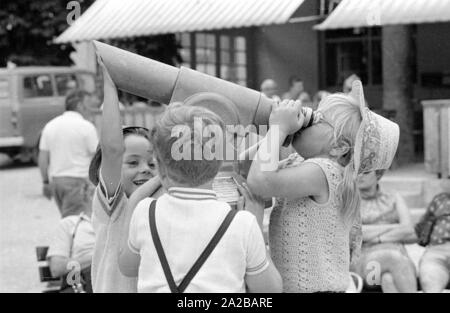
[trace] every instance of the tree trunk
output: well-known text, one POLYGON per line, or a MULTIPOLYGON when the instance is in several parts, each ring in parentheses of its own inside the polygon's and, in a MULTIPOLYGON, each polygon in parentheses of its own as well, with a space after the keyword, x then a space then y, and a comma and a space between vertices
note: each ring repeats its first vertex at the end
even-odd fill
POLYGON ((413 68, 412 64, 413 52, 413 42, 411 26, 407 25, 383 26, 382 44, 383 50, 383 108, 389 110, 395 110, 396 114, 395 121, 400 125, 400 140, 397 155, 397 163, 400 165, 414 162, 415 156, 413 129, 414 114, 413 91, 413 68))

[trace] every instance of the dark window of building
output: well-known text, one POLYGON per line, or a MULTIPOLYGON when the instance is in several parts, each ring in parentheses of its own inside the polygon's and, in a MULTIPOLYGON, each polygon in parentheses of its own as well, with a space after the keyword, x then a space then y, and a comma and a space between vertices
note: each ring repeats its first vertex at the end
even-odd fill
POLYGON ((342 84, 346 77, 347 77, 354 73, 361 77, 364 82, 367 82, 368 75, 367 68, 367 58, 365 57, 367 48, 362 42, 346 42, 344 43, 327 43, 326 48, 326 64, 327 72, 326 80, 327 86, 337 86, 342 84))
POLYGON ((382 44, 380 40, 376 40, 378 41, 372 41, 372 51, 371 49, 372 56, 371 54, 372 64, 371 70, 372 76, 372 84, 375 85, 381 85, 383 80, 382 75, 383 75, 382 62, 382 44))
POLYGON ((247 40, 245 36, 210 33, 185 33, 177 35, 181 46, 180 53, 182 60, 181 66, 188 67, 210 75, 214 76, 245 86, 247 85, 248 74, 247 61, 247 40))
POLYGON ((327 87, 333 87, 342 86, 344 79, 354 73, 360 76, 364 84, 371 85, 380 85, 382 82, 382 61, 381 38, 381 32, 379 28, 363 28, 361 29, 347 29, 328 31, 325 34, 325 82, 327 87))
MULTIPOLYGON (((357 74, 362 80, 365 85, 382 85, 383 79, 382 59, 383 55, 382 50, 382 27, 375 27, 373 28, 364 28, 342 29, 325 32, 325 39, 324 52, 325 56, 324 73, 326 87, 341 87, 345 78, 352 74, 357 74)), ((413 82, 417 83, 416 39, 416 27, 413 27, 413 44, 412 59, 413 82)))
POLYGON ((201 72, 214 76, 218 76, 217 73, 216 44, 216 36, 213 34, 195 33, 195 47, 196 65, 196 69, 201 72))
POLYGON ((182 61, 181 66, 188 67, 192 67, 191 64, 191 58, 192 60, 191 53, 191 34, 189 33, 182 33, 184 34, 179 34, 177 38, 179 42, 181 47, 179 51, 182 61))

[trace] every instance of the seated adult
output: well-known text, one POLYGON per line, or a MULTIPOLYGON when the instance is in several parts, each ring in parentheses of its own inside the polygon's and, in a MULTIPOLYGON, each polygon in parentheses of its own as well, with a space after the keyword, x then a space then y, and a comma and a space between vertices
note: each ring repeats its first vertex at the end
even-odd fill
POLYGON ((423 292, 438 293, 443 292, 446 287, 450 282, 450 193, 444 193, 435 197, 428 208, 426 213, 416 228, 420 237, 420 244, 426 245, 426 250, 420 262, 420 281, 423 292), (427 224, 431 226, 427 228, 427 224))
POLYGON ((279 96, 277 95, 278 91, 278 86, 276 82, 272 79, 267 79, 263 81, 261 85, 261 92, 267 97, 271 99, 276 101, 280 101, 281 100, 279 96))
POLYGON ((357 80, 361 80, 361 78, 359 76, 355 74, 351 74, 351 75, 347 77, 344 81, 343 86, 343 92, 346 93, 350 93, 352 89, 353 82, 357 80))
POLYGON ((314 110, 317 110, 318 106, 322 100, 331 95, 331 93, 327 91, 323 90, 320 90, 314 95, 312 104, 311 108, 314 110))
POLYGON ((417 292, 417 278, 415 265, 409 256, 404 245, 408 243, 415 243, 417 239, 407 205, 399 194, 385 192, 380 189, 378 183, 385 171, 363 173, 358 180, 358 185, 361 195, 361 212, 363 243, 360 257, 353 265, 353 270, 364 279, 366 287, 381 285, 383 292, 417 292))
POLYGON ((60 292, 74 292, 76 287, 78 292, 92 292, 90 269, 92 260, 95 238, 90 216, 90 211, 79 215, 68 216, 59 221, 59 224, 52 237, 47 255, 48 260, 51 273, 53 277, 59 277, 63 278, 60 292))
POLYGON ((310 96, 309 95, 304 89, 304 85, 303 80, 298 77, 293 76, 289 80, 289 90, 284 94, 283 95, 282 99, 285 100, 301 100, 303 106, 308 106, 309 108, 312 104, 312 101, 310 96))

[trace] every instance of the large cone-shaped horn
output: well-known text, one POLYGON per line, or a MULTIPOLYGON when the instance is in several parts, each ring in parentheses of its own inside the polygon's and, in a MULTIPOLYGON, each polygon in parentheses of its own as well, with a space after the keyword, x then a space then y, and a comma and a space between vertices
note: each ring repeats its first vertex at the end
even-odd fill
POLYGON ((253 124, 257 126, 268 125, 272 101, 257 91, 183 67, 179 69, 100 42, 94 41, 95 46, 117 87, 122 90, 142 97, 164 103, 178 102, 201 103, 221 116, 226 123, 239 124, 245 126, 253 124), (228 99, 222 99, 210 93, 218 94, 228 99))

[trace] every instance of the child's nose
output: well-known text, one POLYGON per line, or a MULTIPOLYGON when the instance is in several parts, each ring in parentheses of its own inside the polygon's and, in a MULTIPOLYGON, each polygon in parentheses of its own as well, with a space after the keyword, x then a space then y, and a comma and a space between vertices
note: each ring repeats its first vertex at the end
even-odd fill
POLYGON ((148 162, 144 162, 141 166, 140 168, 140 172, 143 173, 145 173, 146 174, 151 172, 151 170, 148 164, 146 163, 148 162))

